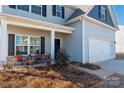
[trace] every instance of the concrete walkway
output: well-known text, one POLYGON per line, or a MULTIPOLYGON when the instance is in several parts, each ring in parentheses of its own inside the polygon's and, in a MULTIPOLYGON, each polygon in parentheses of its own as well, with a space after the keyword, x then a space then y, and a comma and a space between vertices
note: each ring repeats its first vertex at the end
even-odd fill
POLYGON ((101 68, 111 72, 118 73, 122 75, 124 75, 124 60, 107 60, 109 61, 98 62, 94 64, 96 64, 100 66, 101 66, 101 68))
POLYGON ((113 74, 115 73, 112 71, 107 70, 102 68, 99 70, 92 70, 85 68, 83 68, 81 67, 82 70, 88 72, 86 73, 94 74, 101 78, 101 79, 105 79, 113 74))
POLYGON ((120 73, 118 74, 124 75, 124 60, 110 60, 106 61, 94 63, 95 64, 99 65, 101 68, 100 70, 92 70, 84 68, 81 69, 91 74, 94 74, 100 77, 100 78, 104 79, 110 76, 115 73, 120 73))

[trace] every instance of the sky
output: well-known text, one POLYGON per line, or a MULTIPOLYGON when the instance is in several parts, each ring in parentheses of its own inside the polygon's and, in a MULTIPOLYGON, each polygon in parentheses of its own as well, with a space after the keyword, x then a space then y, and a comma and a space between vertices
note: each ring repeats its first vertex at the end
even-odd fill
POLYGON ((113 9, 118 23, 120 25, 124 25, 124 5, 113 5, 113 9))

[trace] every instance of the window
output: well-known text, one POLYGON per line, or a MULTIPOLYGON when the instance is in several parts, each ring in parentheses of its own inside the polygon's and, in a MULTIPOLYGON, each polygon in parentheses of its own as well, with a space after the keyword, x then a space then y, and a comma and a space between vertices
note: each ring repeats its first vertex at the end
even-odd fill
POLYGON ((16 36, 16 54, 20 54, 27 55, 28 53, 28 37, 26 36, 16 36))
POLYGON ((23 10, 29 12, 29 5, 17 5, 17 9, 23 10))
POLYGON ((102 5, 100 8, 100 15, 102 20, 106 20, 106 10, 102 5))
POLYGON ((36 54, 38 50, 40 53, 40 38, 38 37, 30 37, 30 54, 36 54))
POLYGON ((36 14, 41 15, 45 17, 47 16, 47 6, 45 5, 29 5, 31 6, 27 5, 9 5, 10 8, 17 9, 25 11, 36 14))
POLYGON ((16 35, 16 54, 28 55, 29 54, 36 54, 38 50, 40 53, 41 49, 41 38, 39 37, 34 37, 26 36, 22 36, 16 35))
POLYGON ((52 14, 53 16, 57 16, 63 18, 65 18, 65 8, 62 6, 57 5, 53 5, 52 8, 52 14))
POLYGON ((10 8, 12 8, 16 9, 16 5, 9 5, 10 8))
POLYGON ((37 14, 41 15, 42 8, 41 7, 43 6, 38 5, 40 6, 36 5, 31 5, 31 12, 37 14))
POLYGON ((62 15, 62 7, 58 5, 56 5, 56 16, 61 17, 62 15))

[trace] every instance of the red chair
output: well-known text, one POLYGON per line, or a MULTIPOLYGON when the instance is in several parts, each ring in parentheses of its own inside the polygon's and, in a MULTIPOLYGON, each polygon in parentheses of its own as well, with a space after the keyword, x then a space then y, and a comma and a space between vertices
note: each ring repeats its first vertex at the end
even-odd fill
POLYGON ((23 56, 18 54, 19 55, 16 55, 17 62, 18 61, 23 61, 23 56))

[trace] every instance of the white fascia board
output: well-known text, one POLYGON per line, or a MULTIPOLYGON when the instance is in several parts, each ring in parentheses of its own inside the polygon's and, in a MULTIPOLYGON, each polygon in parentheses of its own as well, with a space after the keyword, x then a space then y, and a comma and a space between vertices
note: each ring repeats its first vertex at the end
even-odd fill
POLYGON ((119 30, 118 24, 114 11, 112 7, 112 5, 107 5, 108 9, 109 9, 110 15, 114 24, 115 27, 119 30))
POLYGON ((92 5, 88 10, 85 15, 88 15, 91 10, 92 10, 95 5, 92 5))
POLYGON ((0 15, 8 18, 9 17, 14 18, 15 20, 15 18, 19 19, 33 22, 38 22, 36 23, 42 24, 55 29, 59 29, 63 30, 74 31, 75 29, 71 27, 61 25, 48 22, 41 21, 33 19, 22 17, 9 14, 4 13, 0 13, 0 15))
POLYGON ((118 29, 108 25, 102 22, 88 16, 85 16, 84 19, 92 22, 103 26, 113 30, 115 31, 119 30, 118 29))
POLYGON ((114 30, 115 31, 120 30, 117 28, 115 28, 104 23, 95 19, 90 17, 86 15, 83 15, 79 16, 68 21, 63 24, 67 25, 73 23, 82 19, 83 21, 83 19, 88 20, 95 23, 109 28, 110 29, 114 30))

